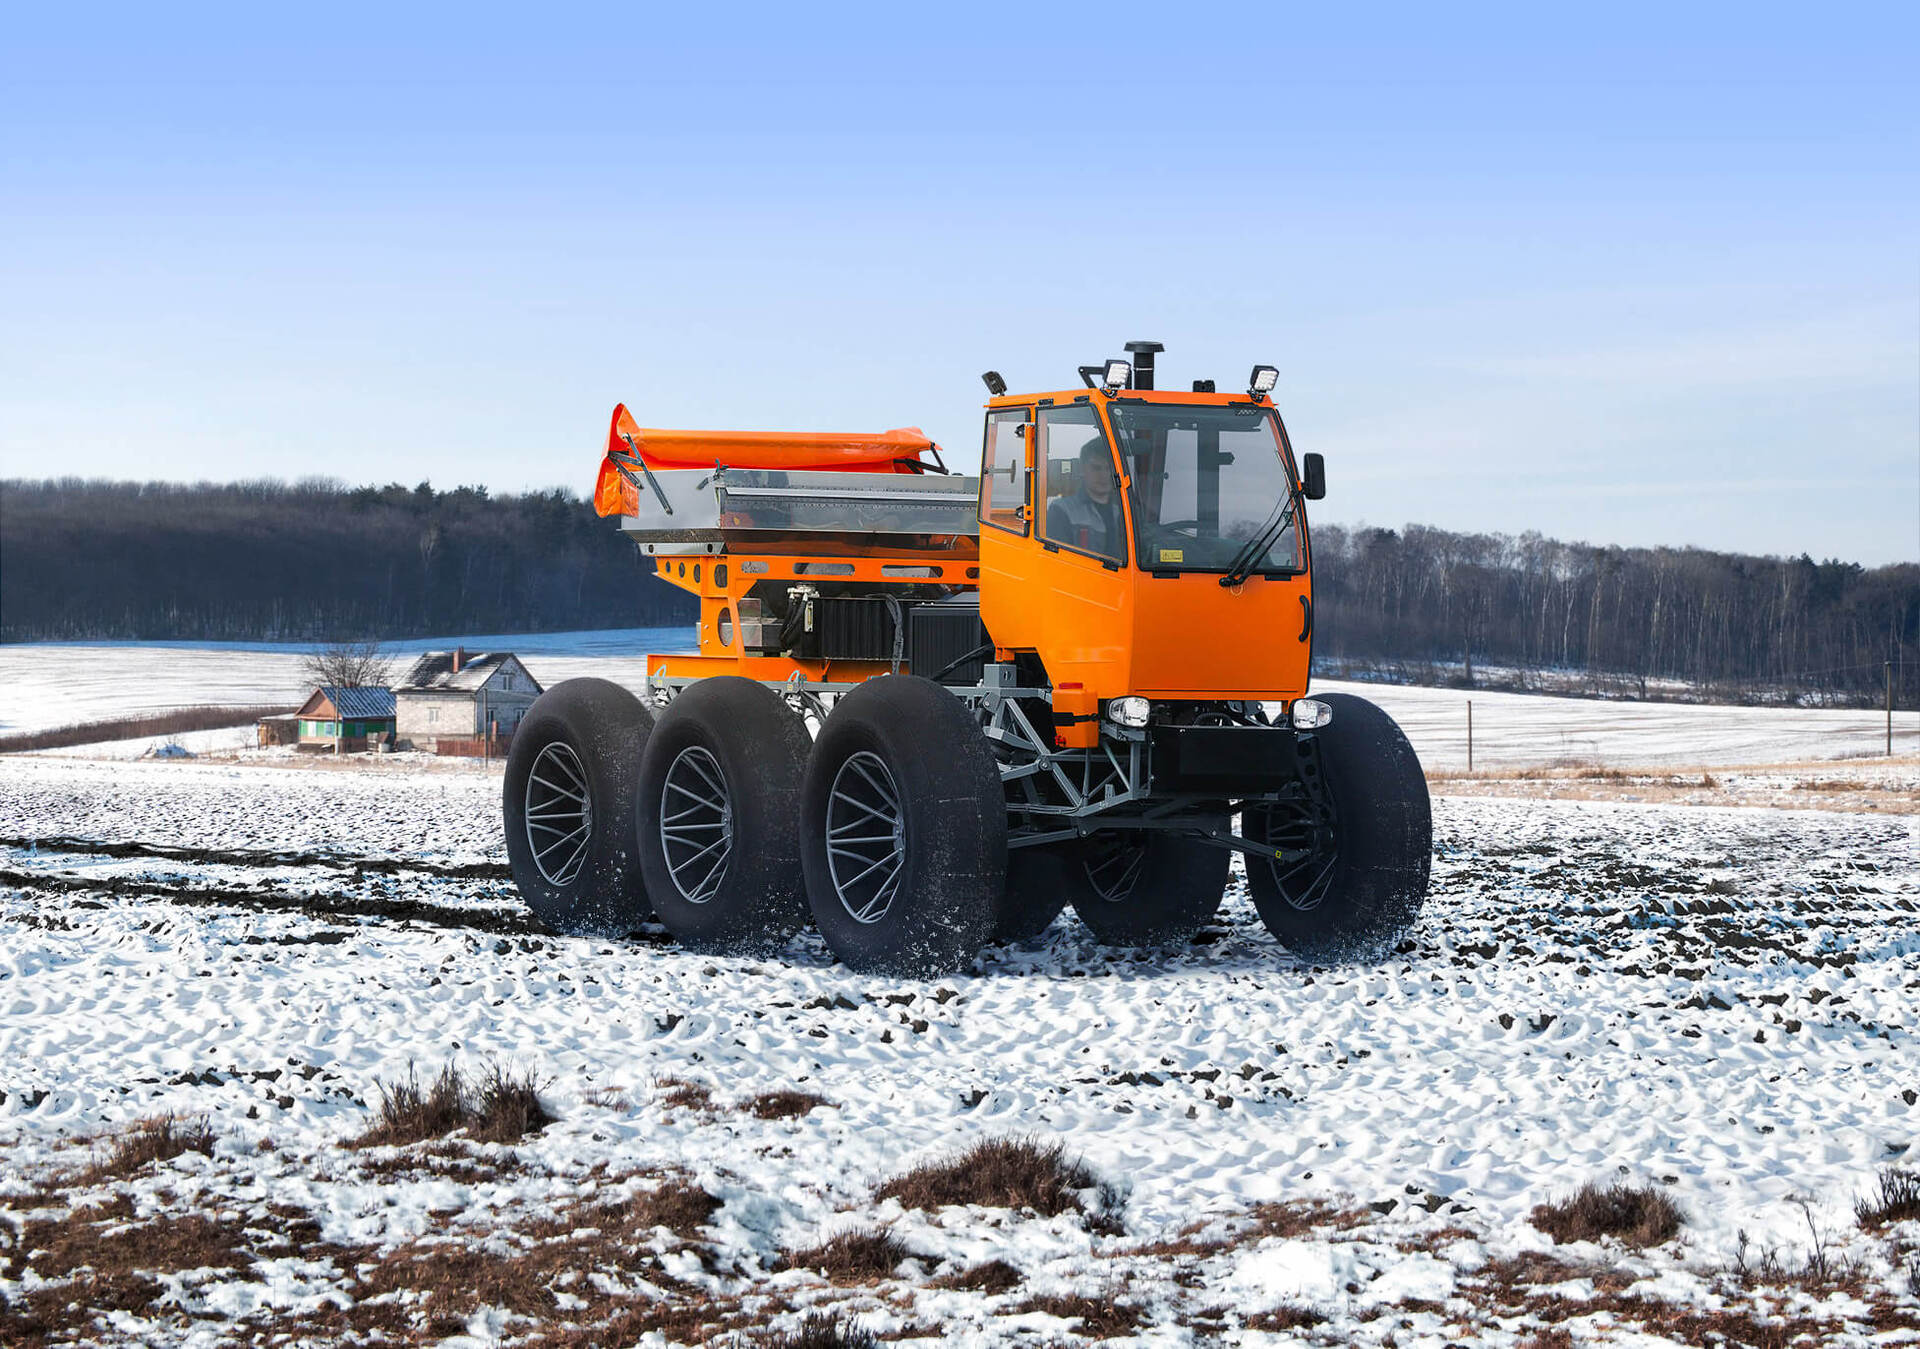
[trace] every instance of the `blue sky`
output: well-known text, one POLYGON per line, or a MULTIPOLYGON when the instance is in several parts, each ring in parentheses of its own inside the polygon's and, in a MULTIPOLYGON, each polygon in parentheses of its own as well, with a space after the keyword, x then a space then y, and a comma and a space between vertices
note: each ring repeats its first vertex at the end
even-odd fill
POLYGON ((1057 388, 1134 336, 1166 342, 1163 383, 1280 366, 1279 400, 1297 446, 1327 455, 1331 493, 1318 518, 1888 561, 1920 558, 1920 14, 1914 6, 1497 8, 1104 6, 950 7, 487 10, 33 7, 0 32, 0 476, 301 477, 589 488, 608 408, 625 399, 643 424, 781 429, 926 428, 964 463, 978 458, 980 370, 999 368, 1015 388, 1057 388))

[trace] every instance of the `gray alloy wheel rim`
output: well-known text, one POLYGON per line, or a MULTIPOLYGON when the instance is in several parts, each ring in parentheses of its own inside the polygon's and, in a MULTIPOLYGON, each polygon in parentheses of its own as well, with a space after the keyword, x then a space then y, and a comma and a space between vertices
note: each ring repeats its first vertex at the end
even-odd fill
POLYGON ((669 766, 663 783, 658 825, 663 854, 671 878, 684 899, 693 904, 704 904, 711 900, 724 879, 730 857, 732 837, 732 811, 725 778, 716 759, 704 746, 694 745, 682 750, 669 766))
POLYGON ((592 793, 578 756, 569 744, 555 740, 544 747, 533 761, 524 797, 523 826, 536 869, 548 884, 564 889, 577 878, 586 860, 592 827, 592 793))
POLYGON ((1264 863, 1280 898, 1293 911, 1307 913, 1318 909, 1327 895, 1337 854, 1325 836, 1325 829, 1306 806, 1280 801, 1264 810, 1264 842, 1283 849, 1310 849, 1307 857, 1287 865, 1269 858, 1264 863))
POLYGON ((1148 846, 1145 839, 1134 840, 1116 838, 1097 842, 1082 861, 1087 880, 1099 901, 1114 904, 1123 903, 1132 896, 1143 868, 1148 846))
POLYGON ((849 917, 862 925, 882 921, 897 897, 904 876, 906 857, 904 819, 899 793, 883 761, 870 751, 857 751, 843 762, 833 779, 826 816, 826 843, 828 867, 836 896, 849 917))

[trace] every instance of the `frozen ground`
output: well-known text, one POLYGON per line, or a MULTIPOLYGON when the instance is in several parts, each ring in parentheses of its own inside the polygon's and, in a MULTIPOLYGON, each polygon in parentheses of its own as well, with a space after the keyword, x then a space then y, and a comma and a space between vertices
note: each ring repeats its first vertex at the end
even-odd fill
MULTIPOLYGON (((1467 702, 1473 702, 1475 768, 1495 769, 1583 762, 1638 766, 1750 764, 1877 754, 1885 748, 1885 718, 1875 711, 1756 708, 1615 701, 1319 681, 1315 689, 1354 693, 1378 702, 1403 725, 1428 769, 1458 770, 1466 765, 1467 702)), ((255 644, 146 644, 0 644, 0 735, 194 704, 293 704, 308 692, 299 679, 300 648, 255 644)), ((691 631, 670 629, 451 638, 394 645, 400 664, 415 650, 463 643, 469 650, 515 649, 543 685, 589 673, 641 688, 646 652, 690 650, 691 631)), ((1920 753, 1920 713, 1905 711, 1895 715, 1895 751, 1920 753)), ((118 753, 89 747, 81 753, 118 753)))
MULTIPOLYGON (((108 1342, 210 1344, 282 1330, 329 1342, 407 1320, 405 1294, 371 1294, 381 1259, 528 1260, 593 1201, 683 1177, 721 1201, 705 1226, 670 1237, 594 1296, 790 1324, 797 1309, 830 1305, 919 1343, 1060 1343, 1092 1328, 1054 1294, 1127 1305, 1141 1343, 1711 1343, 1712 1326, 1762 1325, 1779 1342, 1886 1343, 1920 1340, 1920 1311, 1894 1244, 1855 1231, 1851 1206, 1884 1167, 1920 1156, 1920 1058, 1912 1011, 1920 983, 1920 850, 1915 817, 1587 802, 1439 798, 1435 895, 1407 950, 1378 969, 1303 969, 1263 934, 1237 881, 1221 922, 1192 949, 1132 953, 1097 947, 1068 916, 1035 945, 991 952, 971 973, 926 984, 849 975, 808 935, 775 961, 704 959, 650 938, 614 943, 546 937, 523 916, 505 878, 492 774, 383 764, 363 772, 15 757, 0 763, 0 1184, 0 1232, 118 1195, 122 1225, 210 1214, 255 1233, 228 1268, 162 1269, 166 1297, 103 1313, 91 1333, 108 1342), (910 1212, 872 1192, 905 1167, 985 1137, 1062 1139, 1121 1194, 1117 1230, 981 1207, 910 1212), (537 1072, 559 1121, 513 1148, 349 1152, 384 1081, 493 1059, 537 1072), (1534 1205, 1613 1177, 1659 1186, 1687 1210, 1681 1241, 1649 1253, 1552 1242, 1527 1222, 1534 1205), (166 1111, 211 1119, 221 1143, 118 1181, 52 1181, 99 1152, 73 1141, 166 1111), (868 1225, 888 1228, 914 1258, 850 1286, 778 1266, 781 1253, 868 1225), (1754 1292, 1723 1277, 1742 1234, 1797 1266, 1813 1247, 1798 1196, 1845 1273, 1754 1292), (766 1121, 735 1106, 776 1088, 816 1092, 829 1106, 766 1121), (998 1258, 1019 1272, 1007 1291, 937 1289, 938 1279, 998 1258)), ((580 1309, 563 1294, 517 1320, 474 1274, 462 1318, 401 1342, 509 1342, 580 1309)), ((21 1300, 36 1287, 31 1253, 0 1244, 0 1296, 21 1300)))

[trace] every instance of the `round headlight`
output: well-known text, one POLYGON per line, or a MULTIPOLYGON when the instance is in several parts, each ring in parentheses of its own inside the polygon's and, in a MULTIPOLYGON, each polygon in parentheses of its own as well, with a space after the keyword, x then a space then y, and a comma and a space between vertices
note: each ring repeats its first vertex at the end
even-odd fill
POLYGON ((1310 730, 1322 727, 1331 721, 1331 709, 1329 705, 1318 700, 1303 698, 1294 702, 1291 707, 1291 720, 1294 727, 1301 730, 1310 730))
POLYGON ((1109 700, 1106 709, 1107 717, 1117 725, 1133 728, 1145 727, 1149 719, 1151 707, 1149 700, 1139 696, 1126 696, 1109 700))

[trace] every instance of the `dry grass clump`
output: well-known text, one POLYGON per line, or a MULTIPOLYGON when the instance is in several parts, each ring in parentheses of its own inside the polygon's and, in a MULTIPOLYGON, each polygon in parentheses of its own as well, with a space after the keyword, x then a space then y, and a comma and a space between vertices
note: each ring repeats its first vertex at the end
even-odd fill
POLYGON ((1889 1168, 1880 1173, 1876 1192, 1856 1203, 1856 1219, 1862 1228, 1877 1228, 1904 1221, 1920 1220, 1920 1172, 1899 1168, 1889 1168))
POLYGON ((538 1093, 538 1085, 531 1073, 519 1078, 497 1064, 489 1064, 478 1082, 470 1084, 455 1066, 449 1063, 429 1085, 422 1087, 410 1062, 406 1079, 390 1086, 380 1081, 380 1123, 349 1142, 350 1147, 402 1146, 464 1130, 477 1140, 509 1144, 554 1122, 538 1093))
POLYGON ((784 1119, 802 1116, 819 1107, 831 1105, 830 1101, 814 1093, 798 1090, 778 1090, 757 1095, 742 1104, 742 1110, 764 1120, 784 1119))
POLYGON ((1597 1240, 1608 1235, 1631 1247, 1642 1248, 1658 1245, 1677 1236, 1685 1217, 1671 1198, 1650 1186, 1632 1186, 1616 1183, 1603 1188, 1589 1182, 1567 1200, 1536 1206, 1530 1217, 1534 1225, 1560 1243, 1597 1240))
POLYGON ((914 1254, 888 1231, 871 1229, 855 1229, 815 1246, 787 1253, 785 1263, 788 1268, 812 1270, 825 1276, 831 1282, 839 1285, 869 1283, 891 1277, 901 1262, 914 1254))
POLYGON ((1309 1330, 1324 1323, 1328 1317, 1310 1308, 1295 1304, 1284 1304, 1267 1311, 1253 1314, 1245 1318, 1244 1324, 1248 1329, 1273 1333, 1292 1331, 1309 1330))
POLYGON ((878 1342, 875 1336, 850 1319, 844 1320, 836 1313, 809 1313, 796 1330, 779 1332, 767 1338, 749 1342, 735 1339, 736 1346, 751 1343, 764 1349, 877 1349, 878 1342))
POLYGON ((1046 1218, 1073 1211, 1105 1224, 1117 1202, 1111 1190, 1080 1162, 1068 1159, 1063 1144, 1041 1144, 1029 1138, 983 1140, 950 1160, 919 1166, 884 1184, 875 1192, 875 1199, 896 1199, 907 1209, 935 1209, 951 1205, 974 1205, 1031 1211, 1046 1218), (1082 1196, 1089 1189, 1097 1192, 1096 1206, 1090 1213, 1082 1196))
POLYGON ((132 1200, 118 1194, 105 1203, 76 1208, 61 1217, 24 1223, 1 1266, 16 1281, 29 1269, 37 1278, 32 1288, 0 1300, 0 1344, 20 1347, 94 1342, 96 1322, 115 1313, 142 1313, 168 1292, 156 1275, 176 1275, 198 1270, 240 1270, 251 1265, 244 1228, 237 1223, 191 1214, 135 1224, 132 1200))
POLYGON ((1055 1294, 1028 1298, 1011 1309, 1017 1314, 1040 1312, 1063 1319, 1079 1321, 1077 1334, 1094 1339, 1106 1339, 1134 1333, 1143 1319, 1143 1311, 1138 1305, 1121 1301, 1113 1297, 1096 1297, 1083 1294, 1055 1294))
POLYGON ((1020 1286, 1024 1281, 1024 1275, 1018 1268, 1003 1260, 994 1259, 929 1281, 928 1286, 936 1289, 977 1292, 992 1295, 1004 1294, 1020 1286))
POLYGON ((708 1111, 714 1109, 710 1090, 704 1085, 683 1079, 667 1077, 656 1080, 656 1085, 661 1091, 663 1104, 673 1108, 700 1111, 708 1111))
POLYGON ((1156 1240, 1110 1253, 1117 1255, 1166 1257, 1205 1256, 1248 1245, 1268 1237, 1297 1238, 1327 1228, 1344 1232, 1370 1221, 1374 1215, 1367 1209, 1339 1206, 1324 1199, 1309 1199, 1265 1202, 1254 1206, 1243 1215, 1228 1219, 1205 1219, 1192 1222, 1172 1238, 1156 1240))
POLYGON ((623 1221, 623 1231, 641 1235, 662 1227, 684 1240, 694 1240, 722 1206, 721 1200, 685 1177, 673 1176, 655 1188, 638 1192, 629 1199, 613 1208, 623 1221))
POLYGON ((118 1137, 107 1157, 87 1168, 79 1177, 82 1183, 95 1183, 110 1179, 124 1179, 150 1164, 169 1160, 190 1151, 211 1157, 218 1136, 205 1118, 184 1122, 171 1115, 139 1122, 118 1137))

